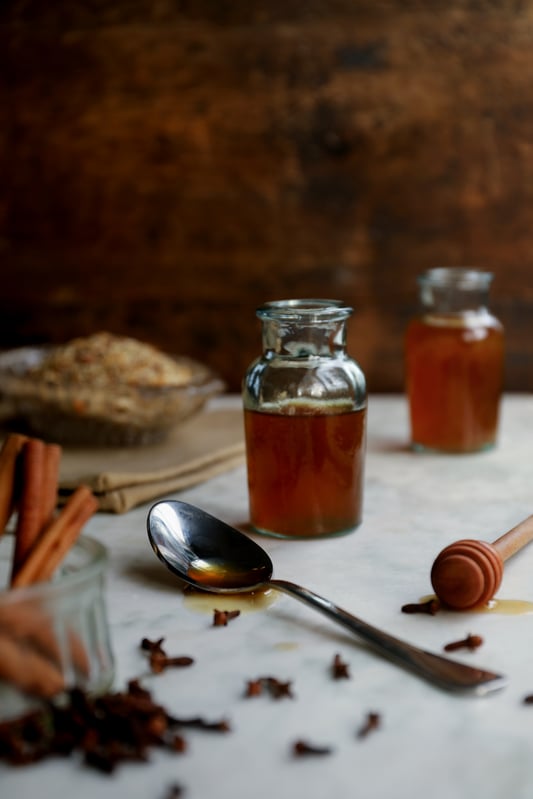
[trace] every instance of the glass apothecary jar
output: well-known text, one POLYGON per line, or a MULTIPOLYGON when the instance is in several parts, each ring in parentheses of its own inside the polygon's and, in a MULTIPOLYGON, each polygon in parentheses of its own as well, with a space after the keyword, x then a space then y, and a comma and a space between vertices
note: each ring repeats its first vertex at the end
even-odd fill
POLYGON ((414 450, 456 453, 475 452, 493 447, 496 441, 504 370, 504 327, 488 308, 489 291, 493 276, 490 272, 460 267, 442 267, 429 270, 418 277, 421 313, 407 325, 405 344, 405 374, 411 429, 411 443, 414 450))
POLYGON ((312 538, 346 533, 360 525, 362 513, 364 464, 366 440, 366 381, 361 368, 346 352, 346 327, 353 310, 340 301, 323 299, 293 299, 266 303, 256 310, 262 325, 263 352, 248 368, 243 381, 243 394, 250 515, 252 527, 260 533, 287 538, 312 538))

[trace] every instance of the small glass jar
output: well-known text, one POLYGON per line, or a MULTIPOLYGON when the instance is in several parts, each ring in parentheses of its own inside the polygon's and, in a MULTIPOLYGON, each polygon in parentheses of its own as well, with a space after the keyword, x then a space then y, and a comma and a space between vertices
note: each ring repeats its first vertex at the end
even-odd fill
MULTIPOLYGON (((114 662, 108 621, 105 588, 105 575, 108 557, 106 548, 99 541, 82 534, 70 549, 56 573, 50 580, 33 584, 27 587, 0 590, 0 637, 4 642, 2 653, 9 652, 9 663, 5 660, 0 669, 0 720, 16 716, 34 708, 60 691, 78 687, 92 694, 98 694, 110 688, 114 677, 114 662), (22 656, 25 668, 14 674, 12 666, 22 656)), ((8 586, 12 567, 14 536, 5 533, 0 539, 0 587, 8 586)))
POLYGON ((249 366, 243 381, 243 394, 250 514, 251 525, 259 533, 286 538, 315 538, 349 532, 360 524, 362 512, 363 476, 366 439, 366 412, 367 398, 365 377, 359 366, 346 352, 346 324, 353 310, 339 301, 322 299, 296 299, 265 303, 256 312, 262 324, 263 354, 249 366))
POLYGON ((407 326, 405 345, 406 388, 409 406, 412 446, 415 450, 457 453, 475 452, 493 447, 496 441, 500 401, 503 385, 504 353, 504 326, 488 311, 488 295, 493 276, 490 272, 464 268, 432 268, 418 277, 422 311, 407 326))

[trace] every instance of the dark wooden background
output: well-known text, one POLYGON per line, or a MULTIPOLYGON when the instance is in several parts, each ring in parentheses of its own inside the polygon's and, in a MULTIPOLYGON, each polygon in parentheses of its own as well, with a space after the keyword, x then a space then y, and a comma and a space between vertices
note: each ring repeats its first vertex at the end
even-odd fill
POLYGON ((2 0, 0 7, 0 350, 28 343, 56 342, 102 329, 132 335, 212 364, 237 391, 246 365, 260 350, 260 331, 254 308, 269 298, 323 296, 343 299, 355 307, 349 335, 350 351, 364 369, 373 392, 403 389, 403 331, 417 304, 415 277, 422 270, 435 265, 470 265, 493 270, 492 306, 507 330, 507 390, 533 390, 533 3, 525 0, 263 0, 2 0))

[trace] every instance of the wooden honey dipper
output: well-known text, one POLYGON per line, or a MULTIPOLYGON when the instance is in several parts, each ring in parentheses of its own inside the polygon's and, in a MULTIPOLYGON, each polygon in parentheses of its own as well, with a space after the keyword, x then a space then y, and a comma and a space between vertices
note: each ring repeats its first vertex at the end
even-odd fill
POLYGON ((464 539, 447 546, 436 558, 431 569, 431 582, 436 595, 443 604, 451 608, 464 610, 485 604, 494 596, 502 581, 504 562, 533 539, 533 516, 529 516, 491 544, 483 541, 464 539))

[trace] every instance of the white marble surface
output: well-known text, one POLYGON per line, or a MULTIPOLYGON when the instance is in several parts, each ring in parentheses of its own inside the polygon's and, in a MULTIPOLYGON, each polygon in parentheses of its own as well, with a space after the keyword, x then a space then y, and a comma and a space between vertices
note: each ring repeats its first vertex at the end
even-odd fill
MULTIPOLYGON (((130 677, 147 675, 143 683, 175 715, 228 719, 231 733, 187 732, 188 752, 176 756, 154 751, 149 764, 123 765, 111 778, 83 769, 75 759, 53 760, 21 770, 0 767, 1 799, 75 795, 79 799, 118 797, 126 799, 164 799, 169 785, 181 783, 186 799, 265 799, 273 797, 396 799, 473 799, 531 799, 533 788, 531 758, 533 708, 521 702, 533 689, 533 615, 523 614, 442 612, 433 617, 401 614, 401 606, 430 593, 429 572, 434 557, 445 545, 465 536, 493 540, 533 511, 533 397, 514 395, 504 398, 498 447, 489 453, 465 456, 416 455, 407 449, 407 411, 404 397, 370 397, 363 523, 357 531, 336 539, 292 542, 258 538, 274 560, 275 576, 304 584, 372 623, 425 648, 441 653, 444 644, 472 632, 484 637, 484 645, 475 652, 458 652, 456 658, 506 674, 510 680, 505 690, 486 698, 449 695, 372 653, 331 622, 288 596, 277 594, 265 608, 248 610, 226 627, 213 628, 211 608, 224 606, 220 597, 201 608, 190 604, 152 553, 144 530, 149 503, 122 516, 98 514, 85 531, 109 545, 107 596, 117 670, 115 688, 122 688, 130 677), (196 660, 192 667, 149 677, 139 644, 143 636, 164 637, 168 654, 189 654, 196 660), (243 698, 246 680, 269 674, 293 682, 294 699, 243 698), (295 760, 290 747, 298 737, 334 748, 330 756, 295 760), (381 713, 382 727, 363 741, 355 736, 368 710, 381 713), (336 652, 349 664, 351 679, 333 681, 329 669, 336 652)), ((247 520, 246 470, 242 467, 177 495, 238 526, 247 520)), ((533 601, 533 548, 527 548, 507 563, 499 598, 533 601)))

